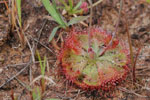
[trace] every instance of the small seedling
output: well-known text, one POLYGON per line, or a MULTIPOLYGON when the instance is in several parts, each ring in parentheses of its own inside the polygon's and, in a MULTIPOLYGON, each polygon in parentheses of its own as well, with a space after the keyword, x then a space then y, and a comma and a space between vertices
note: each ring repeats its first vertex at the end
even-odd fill
MULTIPOLYGON (((46 61, 46 56, 44 56, 44 62, 42 62, 39 52, 37 50, 37 54, 39 62, 40 62, 41 74, 43 76, 45 75, 46 61)), ((44 93, 45 89, 45 79, 43 78, 41 80, 42 93, 44 93)))
POLYGON ((65 9, 66 12, 70 15, 77 14, 83 12, 83 9, 79 9, 82 3, 82 1, 81 0, 76 4, 78 5, 74 6, 73 0, 68 0, 68 4, 69 3, 68 5, 64 0, 58 0, 65 6, 60 6, 59 8, 65 9))
MULTIPOLYGON (((78 16, 73 18, 69 20, 69 21, 68 23, 59 12, 56 6, 56 4, 55 0, 51 0, 53 1, 51 2, 48 0, 42 0, 42 2, 44 6, 49 13, 52 17, 59 25, 53 29, 49 37, 49 42, 51 42, 51 41, 54 37, 58 29, 63 28, 61 29, 66 29, 71 25, 76 24, 85 20, 90 16, 78 16)), ((74 8, 73 4, 73 0, 68 0, 69 4, 68 6, 67 3, 63 0, 58 0, 65 6, 63 7, 57 7, 60 8, 64 8, 70 15, 79 13, 85 10, 86 9, 88 9, 97 5, 103 1, 101 0, 100 0, 95 3, 91 6, 86 7, 84 3, 82 7, 82 3, 81 0, 79 2, 74 8), (80 7, 81 9, 78 8, 80 7)))
POLYGON ((78 23, 81 21, 85 20, 90 16, 80 16, 72 18, 69 22, 66 22, 65 20, 58 11, 56 5, 55 0, 51 0, 53 1, 51 2, 48 0, 42 0, 42 2, 44 6, 49 13, 52 17, 59 25, 53 29, 49 38, 49 42, 53 39, 56 33, 59 28, 65 29, 71 25, 78 23))
MULTIPOLYGON (((38 87, 34 88, 34 90, 32 92, 32 98, 31 96, 32 100, 44 100, 42 98, 42 94, 39 88, 40 87, 38 87)), ((56 99, 50 98, 52 99, 44 99, 47 100, 58 100, 60 99, 56 99)))

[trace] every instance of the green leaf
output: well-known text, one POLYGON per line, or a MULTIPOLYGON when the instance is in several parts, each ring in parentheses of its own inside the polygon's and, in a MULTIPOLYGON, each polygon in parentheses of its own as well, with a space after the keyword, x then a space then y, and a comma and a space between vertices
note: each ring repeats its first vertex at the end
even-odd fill
MULTIPOLYGON (((42 0, 42 2, 44 6, 49 13, 57 23, 63 26, 65 26, 65 23, 58 12, 57 11, 56 7, 55 9, 55 5, 53 5, 49 0, 42 0)), ((53 2, 54 2, 54 1, 53 0, 53 2)))
POLYGON ((75 17, 71 19, 68 23, 68 26, 78 23, 81 21, 87 20, 86 19, 90 16, 77 16, 79 17, 75 17))
POLYGON ((76 10, 81 6, 82 2, 81 0, 80 0, 77 5, 72 9, 75 10, 76 10))
POLYGON ((61 26, 58 26, 53 29, 49 38, 49 42, 51 42, 51 41, 54 37, 57 31, 60 27, 61 26))
POLYGON ((57 9, 55 0, 52 0, 52 3, 54 7, 54 9, 57 9))
POLYGON ((145 0, 149 3, 150 3, 150 0, 145 0))
POLYGON ((21 0, 16 0, 17 6, 17 11, 19 19, 19 26, 21 27, 22 26, 21 23, 22 23, 21 16, 21 0))
POLYGON ((77 14, 83 12, 83 9, 79 9, 81 10, 76 10, 72 12, 75 14, 77 14))
POLYGON ((73 0, 68 0, 71 11, 73 7, 73 0))

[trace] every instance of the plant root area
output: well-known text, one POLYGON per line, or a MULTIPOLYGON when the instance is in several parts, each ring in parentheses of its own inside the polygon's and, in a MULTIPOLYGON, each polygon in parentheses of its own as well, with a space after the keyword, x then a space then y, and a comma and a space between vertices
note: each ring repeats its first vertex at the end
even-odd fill
MULTIPOLYGON (((128 33, 129 31, 131 40, 133 52, 134 59, 136 60, 136 67, 135 71, 136 75, 136 82, 133 83, 132 78, 132 65, 130 64, 128 65, 131 70, 126 80, 124 81, 113 90, 105 92, 100 90, 96 91, 85 90, 81 89, 64 78, 66 77, 62 75, 62 72, 57 59, 58 50, 50 43, 48 41, 49 36, 53 28, 57 26, 57 23, 50 17, 48 13, 42 5, 37 2, 39 0, 22 0, 22 29, 23 29, 26 42, 25 46, 22 46, 18 34, 16 30, 9 32, 7 39, 4 44, 0 48, 0 100, 13 100, 12 97, 18 98, 15 100, 31 100, 32 94, 31 89, 35 90, 38 86, 41 90, 41 85, 40 81, 41 79, 41 75, 40 64, 36 53, 37 49, 43 61, 45 55, 47 60, 46 59, 45 83, 45 90, 42 94, 42 100, 45 100, 49 98, 54 98, 60 100, 150 100, 150 3, 147 3, 146 0, 124 0, 121 13, 120 22, 117 31, 116 36, 120 41, 124 41, 127 45, 128 43, 127 31, 128 33)), ((120 0, 103 0, 102 2, 93 8, 93 18, 92 25, 102 27, 102 28, 111 32, 115 31, 115 27, 119 17, 120 0)), ((61 44, 65 38, 68 33, 61 29, 57 33, 55 37, 56 42, 58 40, 57 44, 61 49, 61 44)), ((8 13, 4 4, 0 2, 0 13, 8 18, 9 13, 8 13)), ((80 29, 87 28, 79 23, 71 27, 75 27, 80 29)), ((0 16, 0 21, 7 21, 10 26, 10 21, 2 18, 5 18, 0 16)), ((89 20, 85 20, 84 23, 89 24, 89 20)), ((98 0, 92 0, 94 4, 98 0)), ((2 31, 6 31, 1 29, 0 28, 0 32, 2 31)), ((0 33, 0 39, 2 37, 0 33)), ((87 15, 91 14, 89 12, 87 15)), ((79 0, 76 0, 77 3, 79 0)))

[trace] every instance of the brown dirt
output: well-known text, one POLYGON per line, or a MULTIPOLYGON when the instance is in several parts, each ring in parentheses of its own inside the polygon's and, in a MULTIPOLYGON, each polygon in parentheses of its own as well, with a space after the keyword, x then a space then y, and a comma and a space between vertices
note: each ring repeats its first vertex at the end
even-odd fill
MULTIPOLYGON (((150 100, 150 51, 150 5, 142 0, 124 0, 124 5, 122 11, 121 22, 120 22, 117 34, 117 38, 128 43, 127 38, 127 31, 125 26, 128 21, 128 29, 131 35, 132 42, 134 54, 134 58, 136 54, 139 47, 141 50, 137 60, 136 67, 136 75, 137 81, 133 86, 130 73, 126 81, 123 82, 121 86, 119 86, 114 90, 107 93, 102 93, 92 92, 94 93, 87 92, 69 83, 61 74, 59 66, 57 65, 56 56, 57 55, 56 51, 53 47, 48 41, 48 38, 52 30, 57 24, 53 21, 47 18, 48 13, 43 6, 39 4, 34 4, 37 2, 28 2, 31 0, 25 0, 22 4, 22 12, 23 28, 26 36, 32 48, 33 47, 37 44, 37 47, 36 49, 39 51, 42 58, 45 56, 47 57, 47 66, 45 75, 51 79, 56 83, 55 85, 48 81, 46 81, 46 90, 43 96, 43 100, 50 98, 57 98, 61 100, 150 100), (39 40, 38 39, 39 33, 41 35, 39 40), (42 32, 39 31, 42 29, 42 32), (37 43, 37 39, 39 42, 37 43)), ((32 55, 28 45, 24 48, 22 48, 20 43, 18 37, 17 33, 15 31, 10 33, 7 42, 1 47, 0 56, 0 100, 12 100, 11 97, 12 89, 15 96, 20 100, 30 100, 30 93, 26 86, 29 86, 31 77, 28 72, 32 69, 32 81, 37 78, 40 74, 40 68, 38 60, 35 54, 35 63, 29 63, 30 59, 32 55), (19 73, 23 68, 23 72, 19 73)), ((115 31, 115 25, 118 19, 119 5, 119 0, 105 0, 94 8, 93 25, 99 26, 107 30, 111 31, 115 31)), ((37 86, 40 86, 40 81, 38 80, 31 86, 34 88, 37 86)), ((6 9, 0 9, 3 14, 5 13, 6 9)), ((83 27, 80 23, 74 27, 83 27)), ((1 7, 6 8, 1 3, 1 7)), ((87 19, 86 23, 90 23, 87 19)), ((98 0, 93 0, 94 3, 98 0)))

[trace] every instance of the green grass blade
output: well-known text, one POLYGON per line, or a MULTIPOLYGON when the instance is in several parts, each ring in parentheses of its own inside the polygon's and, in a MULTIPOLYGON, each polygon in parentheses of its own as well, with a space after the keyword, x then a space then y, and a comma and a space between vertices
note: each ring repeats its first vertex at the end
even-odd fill
POLYGON ((51 42, 51 41, 54 37, 57 31, 60 27, 61 26, 59 26, 55 27, 52 31, 50 36, 49 37, 49 42, 51 42))
POLYGON ((32 96, 33 100, 37 99, 36 98, 36 94, 34 90, 32 93, 32 96))
POLYGON ((40 55, 38 51, 36 51, 38 58, 40 64, 41 72, 42 72, 43 65, 42 62, 40 55))
POLYGON ((36 51, 40 65, 41 71, 41 73, 44 77, 46 65, 46 56, 44 56, 44 60, 43 64, 40 56, 40 55, 38 51, 36 51))
POLYGON ((22 27, 21 22, 22 24, 21 13, 21 0, 16 0, 17 6, 17 11, 19 19, 19 26, 22 27))
POLYGON ((73 8, 73 0, 68 0, 71 11, 73 8))
POLYGON ((64 24, 65 26, 65 24, 62 19, 60 15, 57 11, 58 10, 54 8, 56 7, 48 0, 42 0, 42 2, 44 6, 49 13, 57 23, 63 26, 64 24))
POLYGON ((41 93, 39 88, 38 87, 34 89, 32 93, 32 96, 33 100, 41 100, 41 93))
MULTIPOLYGON (((55 0, 52 0, 52 3, 55 10, 56 8, 57 9, 55 0)), ((57 11, 58 10, 56 10, 56 11, 57 11)))
POLYGON ((39 88, 37 88, 37 99, 35 100, 41 100, 41 93, 39 88))
MULTIPOLYGON (((67 23, 66 22, 63 18, 63 16, 59 14, 58 9, 57 11, 58 7, 57 8, 56 4, 55 0, 52 0, 52 1, 54 8, 59 15, 60 19, 61 18, 63 25, 61 25, 63 29, 64 27, 64 30, 67 26, 67 23)), ((59 7, 61 7, 60 5, 59 7)))
POLYGON ((74 11, 78 9, 81 5, 82 3, 82 1, 80 0, 77 5, 73 8, 74 11))
POLYGON ((78 23, 81 21, 87 20, 86 19, 90 16, 77 16, 79 17, 75 17, 71 19, 68 23, 68 26, 78 23))

